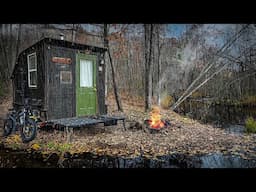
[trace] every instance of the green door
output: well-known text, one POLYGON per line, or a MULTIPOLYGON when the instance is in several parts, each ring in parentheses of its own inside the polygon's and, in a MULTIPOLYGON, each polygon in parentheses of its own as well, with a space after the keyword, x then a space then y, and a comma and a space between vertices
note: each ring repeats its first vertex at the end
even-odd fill
POLYGON ((76 55, 76 108, 76 116, 92 115, 96 114, 97 89, 96 88, 96 56, 83 54, 80 53, 76 55))

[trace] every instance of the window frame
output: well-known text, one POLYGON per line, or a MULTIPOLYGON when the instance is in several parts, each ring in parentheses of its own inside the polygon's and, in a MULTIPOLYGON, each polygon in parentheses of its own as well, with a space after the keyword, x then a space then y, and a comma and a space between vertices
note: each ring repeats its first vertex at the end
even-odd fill
POLYGON ((30 79, 30 73, 32 72, 36 72, 36 78, 37 76, 37 57, 36 52, 34 52, 32 53, 27 55, 28 72, 28 84, 29 88, 37 88, 37 78, 36 80, 36 84, 34 85, 31 84, 30 79), (30 57, 32 56, 35 55, 35 67, 34 69, 30 69, 30 57))
POLYGON ((64 71, 60 71, 60 84, 70 84, 68 85, 72 84, 72 72, 67 70, 62 70, 64 71), (70 81, 69 82, 65 81, 63 81, 63 77, 64 73, 71 75, 70 76, 70 81))

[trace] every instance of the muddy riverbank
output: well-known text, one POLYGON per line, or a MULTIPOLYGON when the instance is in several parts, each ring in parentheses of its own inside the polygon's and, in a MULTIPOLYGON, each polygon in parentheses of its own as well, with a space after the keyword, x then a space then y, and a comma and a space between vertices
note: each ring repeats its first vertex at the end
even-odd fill
POLYGON ((159 156, 153 159, 148 158, 143 156, 139 156, 134 158, 129 158, 114 156, 102 155, 98 155, 88 152, 71 154, 67 152, 61 155, 54 153, 45 155, 40 152, 36 151, 14 150, 5 148, 1 145, 0 152, 0 167, 3 168, 256 168, 256 159, 244 159, 240 156, 232 155, 225 155, 218 153, 209 154, 192 156, 183 154, 173 154, 169 155, 159 156))

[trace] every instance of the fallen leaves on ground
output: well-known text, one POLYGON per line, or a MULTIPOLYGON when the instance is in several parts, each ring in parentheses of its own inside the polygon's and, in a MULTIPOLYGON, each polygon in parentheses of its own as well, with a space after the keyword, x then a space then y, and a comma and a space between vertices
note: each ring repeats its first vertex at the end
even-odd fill
MULTIPOLYGON (((247 135, 237 135, 228 133, 221 129, 207 124, 201 124, 193 119, 185 118, 170 110, 161 110, 162 119, 170 120, 170 125, 158 133, 151 134, 143 129, 132 129, 124 130, 121 121, 117 126, 97 127, 89 127, 74 131, 73 140, 72 144, 67 144, 65 133, 60 131, 47 132, 39 130, 38 134, 35 140, 32 141, 32 147, 36 150, 40 148, 40 151, 45 154, 55 152, 61 153, 68 151, 73 154, 78 153, 91 152, 100 155, 107 155, 129 157, 144 156, 152 158, 158 156, 179 153, 194 155, 219 152, 225 154, 232 153, 230 154, 240 155, 245 158, 255 158, 256 145, 255 134, 247 135)), ((109 115, 125 116, 127 122, 144 122, 144 120, 149 118, 149 113, 144 112, 143 109, 135 108, 131 106, 123 104, 124 112, 123 114, 115 110, 113 106, 109 105, 109 115)), ((31 147, 31 145, 21 143, 19 135, 16 135, 1 139, 7 144, 18 146, 21 148, 31 147)))
POLYGON ((41 148, 39 144, 35 143, 31 145, 31 148, 34 150, 39 150, 41 148))

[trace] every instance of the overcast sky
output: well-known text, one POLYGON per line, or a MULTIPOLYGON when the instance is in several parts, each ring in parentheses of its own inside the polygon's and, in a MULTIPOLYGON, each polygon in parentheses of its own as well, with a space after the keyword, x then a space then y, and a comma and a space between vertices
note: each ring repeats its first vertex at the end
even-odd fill
POLYGON ((185 31, 186 27, 187 24, 169 24, 168 26, 168 30, 169 34, 171 37, 175 37, 177 38, 181 36, 184 31, 185 31))

